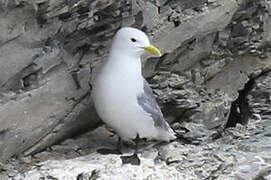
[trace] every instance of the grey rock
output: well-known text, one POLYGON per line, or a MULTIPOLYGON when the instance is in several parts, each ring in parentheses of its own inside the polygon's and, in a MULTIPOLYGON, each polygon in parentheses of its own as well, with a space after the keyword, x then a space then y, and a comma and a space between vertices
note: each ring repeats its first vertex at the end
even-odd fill
POLYGON ((256 118, 254 119, 258 118, 261 120, 268 120, 269 118, 270 107, 271 87, 270 85, 271 79, 270 73, 268 73, 261 76, 255 80, 254 86, 250 93, 248 95, 248 101, 249 107, 251 110, 252 114, 256 115, 252 117, 256 118), (263 112, 265 112, 265 115, 263 115, 263 112))
POLYGON ((203 37, 213 32, 219 31, 225 28, 229 23, 232 17, 233 13, 237 10, 238 6, 237 2, 227 1, 221 1, 221 5, 216 8, 211 9, 207 12, 201 15, 195 16, 191 18, 180 26, 173 28, 169 26, 166 30, 162 29, 156 33, 153 39, 161 50, 165 53, 173 52, 176 47, 180 47, 183 43, 194 38, 203 37), (222 21, 218 21, 218 19, 225 19, 222 21))
POLYGON ((232 99, 236 99, 238 96, 238 90, 241 90, 244 86, 245 82, 247 82, 249 78, 248 79, 248 75, 252 74, 256 69, 260 69, 264 67, 268 68, 269 66, 270 68, 270 62, 269 60, 265 61, 262 61, 261 59, 254 56, 243 56, 239 57, 236 57, 236 59, 229 63, 229 65, 224 69, 223 73, 220 73, 215 77, 211 80, 207 82, 207 87, 209 88, 216 89, 220 89, 228 94, 232 99), (227 71, 227 70, 227 69, 231 71, 227 71))
MULTIPOLYGON (((248 130, 244 131, 239 125, 223 131, 229 119, 235 100, 243 94, 238 92, 244 88, 249 79, 261 76, 270 69, 270 23, 268 1, 227 0, 213 1, 128 1, 96 0, 70 1, 41 0, 23 1, 9 1, 1 0, 1 7, 6 10, 0 12, 0 105, 0 159, 5 160, 15 157, 34 155, 34 161, 42 161, 44 170, 31 166, 31 172, 39 177, 44 173, 53 178, 63 178, 62 174, 53 174, 51 164, 55 163, 55 168, 61 171, 72 169, 67 176, 81 178, 97 177, 104 178, 108 175, 115 175, 118 168, 124 179, 138 175, 139 178, 147 178, 145 171, 152 173, 148 178, 205 179, 228 179, 268 177, 268 149, 270 133, 262 129, 269 129, 269 104, 270 97, 266 89, 248 94, 248 106, 252 108, 253 116, 249 118, 248 130), (100 125, 99 119, 96 115, 91 102, 91 84, 92 74, 98 64, 107 57, 112 37, 120 26, 131 26, 140 28, 147 32, 152 42, 162 50, 163 54, 162 58, 144 56, 144 74, 152 86, 166 118, 169 122, 173 122, 176 129, 185 140, 166 145, 153 147, 148 145, 142 147, 142 159, 148 165, 129 168, 121 165, 118 156, 101 156, 94 152, 99 146, 114 147, 116 139, 108 136, 99 139, 91 133, 78 139, 61 142, 65 139, 83 133, 100 125), (262 120, 260 124, 250 122, 250 118, 257 122, 262 120), (106 168, 109 162, 113 164, 111 169, 106 168), (51 146, 46 152, 37 153, 51 146), (247 165, 246 158, 252 159, 247 165), (98 161, 103 163, 96 167, 98 161), (159 170, 166 174, 158 174, 159 170), (246 172, 251 168, 252 172, 246 172)), ((10 176, 33 178, 27 171, 19 173, 10 169, 10 176)), ((127 148, 124 153, 131 153, 127 148)), ((22 157, 22 161, 30 162, 22 157)))
POLYGON ((244 22, 243 24, 244 20, 243 22, 237 24, 233 27, 232 32, 232 36, 235 37, 241 36, 245 36, 252 32, 251 28, 246 26, 244 22))
MULTIPOLYGON (((198 8, 202 7, 206 2, 207 4, 207 0, 193 0, 191 1, 187 0, 183 0, 181 1, 176 1, 176 4, 180 6, 181 6, 182 9, 189 9, 198 8)), ((171 2, 172 4, 170 5, 174 6, 175 4, 171 2)))
MULTIPOLYGON (((95 149, 101 146, 109 147, 116 143, 117 139, 112 137, 108 137, 109 133, 103 126, 78 138, 67 141, 64 146, 75 144, 80 147, 85 151, 92 149, 87 156, 81 156, 71 159, 65 159, 50 160, 50 156, 54 155, 54 150, 48 153, 48 160, 35 163, 33 167, 17 174, 12 178, 17 179, 34 179, 52 177, 60 179, 71 178, 95 177, 95 179, 136 179, 149 178, 162 179, 166 178, 173 179, 208 179, 212 178, 217 179, 253 179, 270 177, 270 137, 264 135, 268 126, 263 122, 268 120, 257 122, 251 120, 247 126, 238 125, 234 128, 229 129, 221 138, 214 141, 204 142, 196 144, 183 144, 178 141, 172 142, 167 144, 140 143, 140 158, 142 163, 140 166, 126 165, 122 165, 119 155, 102 155, 95 152, 95 149), (87 148, 83 146, 85 139, 89 139, 92 143, 91 147, 87 148), (261 129, 256 136, 255 133, 258 129, 261 129), (95 138, 97 142, 92 142, 95 138)), ((124 146, 122 151, 126 154, 132 153, 131 147, 124 146)), ((68 146, 73 150, 72 146, 68 146)))

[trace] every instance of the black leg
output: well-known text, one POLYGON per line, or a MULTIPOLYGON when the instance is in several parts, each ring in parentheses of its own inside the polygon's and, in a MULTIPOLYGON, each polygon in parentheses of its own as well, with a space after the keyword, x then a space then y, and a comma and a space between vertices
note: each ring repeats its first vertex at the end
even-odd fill
POLYGON ((137 134, 135 141, 135 150, 133 155, 129 156, 121 156, 122 162, 124 164, 140 165, 140 160, 137 154, 138 152, 138 143, 140 139, 139 135, 137 134))
POLYGON ((120 152, 121 152, 122 146, 121 142, 121 138, 119 137, 118 137, 118 141, 117 148, 119 151, 120 152))
POLYGON ((98 153, 103 154, 122 154, 121 149, 121 139, 122 138, 118 137, 118 141, 117 148, 115 149, 102 148, 97 150, 98 153))
POLYGON ((136 143, 134 154, 137 154, 138 152, 138 144, 140 139, 138 133, 135 140, 135 144, 136 143))

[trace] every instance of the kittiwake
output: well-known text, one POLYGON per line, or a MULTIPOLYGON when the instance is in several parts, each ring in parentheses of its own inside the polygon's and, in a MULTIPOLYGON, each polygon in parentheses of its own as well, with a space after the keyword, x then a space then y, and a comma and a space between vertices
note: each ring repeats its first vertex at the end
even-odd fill
POLYGON ((94 105, 99 116, 107 125, 114 129, 121 139, 126 140, 132 140, 136 139, 136 145, 135 156, 137 152, 137 142, 139 138, 155 139, 165 141, 169 141, 175 139, 175 134, 166 121, 156 100, 148 83, 142 75, 141 60, 141 55, 146 51, 158 56, 162 56, 160 52, 155 46, 151 45, 146 34, 140 30, 129 27, 123 27, 116 33, 110 50, 108 59, 104 63, 94 78, 92 95, 94 101, 94 105))

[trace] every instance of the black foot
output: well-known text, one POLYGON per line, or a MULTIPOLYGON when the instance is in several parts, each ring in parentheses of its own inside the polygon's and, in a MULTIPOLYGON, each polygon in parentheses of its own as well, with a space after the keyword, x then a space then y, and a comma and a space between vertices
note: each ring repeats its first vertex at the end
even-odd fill
POLYGON ((118 149, 110 149, 102 148, 97 150, 98 153, 106 155, 107 154, 117 154, 118 155, 123 153, 118 149))
POLYGON ((177 140, 178 140, 186 144, 193 144, 193 138, 187 138, 182 135, 184 134, 180 134, 176 133, 176 135, 177 139, 173 140, 173 142, 177 140))
POLYGON ((137 154, 133 154, 132 156, 121 156, 122 163, 125 164, 140 165, 140 160, 137 154))

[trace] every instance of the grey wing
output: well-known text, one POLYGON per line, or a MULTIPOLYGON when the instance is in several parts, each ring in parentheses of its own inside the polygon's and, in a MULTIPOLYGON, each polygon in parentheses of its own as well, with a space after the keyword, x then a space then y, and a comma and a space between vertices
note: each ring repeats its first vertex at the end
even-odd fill
POLYGON ((154 125, 157 127, 167 130, 169 129, 169 125, 167 123, 164 119, 163 115, 159 106, 152 92, 152 90, 149 85, 147 81, 143 78, 144 89, 144 93, 139 94, 137 97, 138 104, 142 107, 144 111, 151 115, 152 118, 154 122, 154 125))

